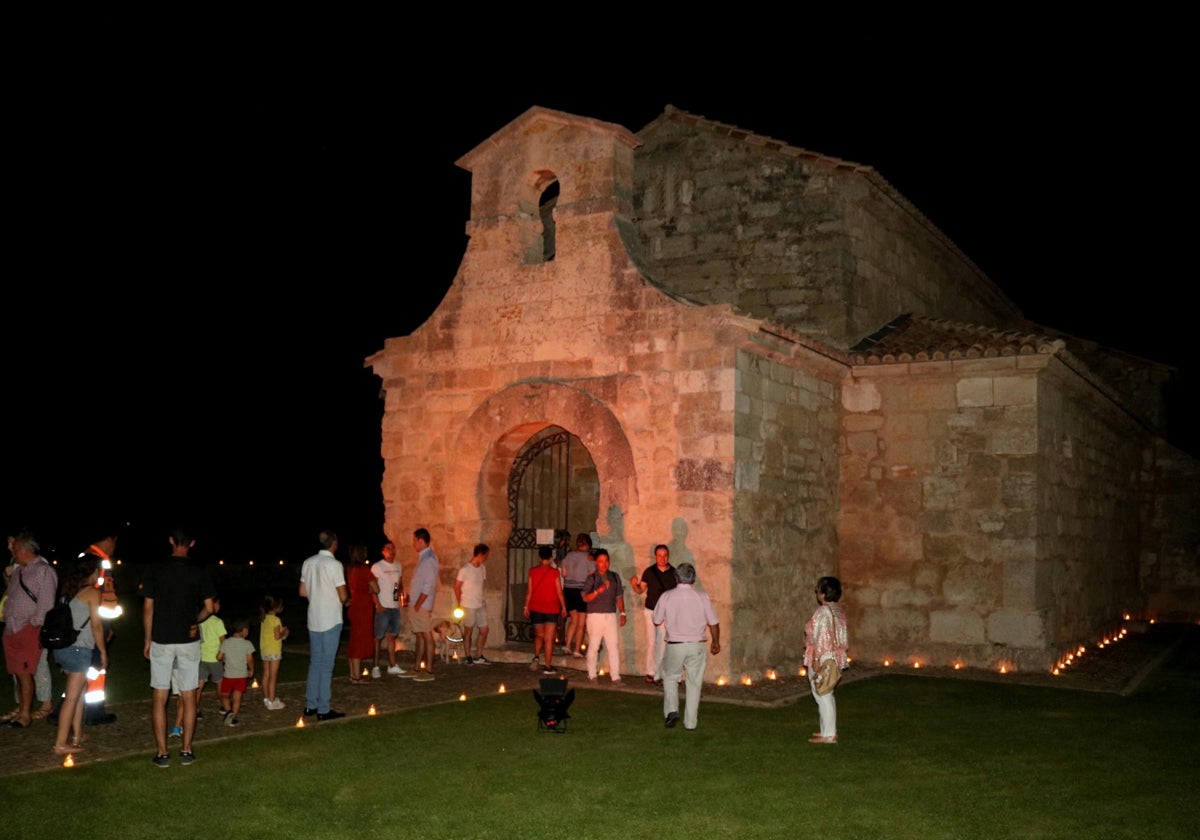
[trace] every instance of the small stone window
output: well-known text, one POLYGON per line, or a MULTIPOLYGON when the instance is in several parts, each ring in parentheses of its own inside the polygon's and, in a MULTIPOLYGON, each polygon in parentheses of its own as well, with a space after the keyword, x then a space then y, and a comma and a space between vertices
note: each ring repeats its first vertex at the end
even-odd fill
POLYGON ((555 173, 545 170, 539 170, 533 174, 521 203, 521 215, 528 225, 522 235, 522 257, 524 264, 531 265, 552 261, 556 253, 556 237, 554 211, 558 201, 560 188, 559 182, 555 173))

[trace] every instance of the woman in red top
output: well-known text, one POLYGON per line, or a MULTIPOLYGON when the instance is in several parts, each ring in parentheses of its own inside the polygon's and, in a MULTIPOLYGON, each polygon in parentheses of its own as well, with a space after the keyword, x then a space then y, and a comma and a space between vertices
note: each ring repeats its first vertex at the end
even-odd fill
POLYGON ((348 617, 350 628, 346 654, 349 661, 350 683, 363 684, 370 682, 369 678, 363 676, 363 662, 374 655, 374 606, 370 585, 374 578, 368 560, 366 546, 355 545, 350 548, 350 558, 346 576, 349 595, 348 617))
POLYGON ((558 619, 567 615, 567 609, 563 592, 562 578, 557 569, 551 566, 552 546, 540 546, 539 551, 540 564, 530 570, 524 613, 535 629, 534 660, 536 664, 539 650, 544 650, 543 674, 550 675, 555 673, 552 664, 555 635, 558 619))

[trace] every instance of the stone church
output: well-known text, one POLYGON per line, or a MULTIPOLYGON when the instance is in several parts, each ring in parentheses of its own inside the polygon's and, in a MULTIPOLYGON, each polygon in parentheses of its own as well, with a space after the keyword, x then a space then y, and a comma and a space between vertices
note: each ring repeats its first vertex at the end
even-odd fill
POLYGON ((616 125, 535 106, 457 161, 472 177, 469 243, 450 291, 427 322, 366 360, 387 392, 382 432, 386 532, 403 545, 416 526, 428 527, 441 560, 440 614, 451 609, 454 574, 480 540, 492 545, 487 592, 495 644, 530 639, 520 611, 537 541, 593 531, 627 585, 623 670, 640 673, 641 605, 627 583, 665 542, 675 562, 691 559, 721 618, 723 648, 707 675, 760 676, 769 668, 796 673, 817 577, 834 573, 843 580, 854 658, 1025 669, 1051 667, 1062 653, 1148 611, 1194 614, 1200 585, 1195 517, 1171 515, 1195 506, 1196 464, 1161 441, 1161 387, 1171 371, 1027 323, 1011 300, 877 171, 671 108, 636 134, 616 125))

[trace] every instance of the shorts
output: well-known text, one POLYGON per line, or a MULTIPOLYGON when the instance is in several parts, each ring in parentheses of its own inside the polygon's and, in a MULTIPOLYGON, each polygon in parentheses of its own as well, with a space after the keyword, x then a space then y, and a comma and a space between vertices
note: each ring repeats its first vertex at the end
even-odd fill
POLYGON ((386 608, 374 614, 374 638, 382 640, 386 636, 399 636, 401 627, 400 608, 386 608))
POLYGON ((281 661, 282 657, 282 654, 261 654, 260 657, 263 662, 277 661, 281 661))
POLYGON ((247 685, 247 677, 234 678, 232 677, 223 677, 219 686, 219 694, 226 695, 236 692, 245 693, 247 685))
POLYGON ((564 588, 564 592, 565 600, 568 610, 572 612, 586 612, 586 604, 583 599, 583 592, 582 588, 576 589, 568 588, 564 588))
POLYGON ((7 669, 12 674, 34 675, 41 657, 42 648, 40 644, 40 626, 28 624, 22 629, 11 634, 6 632, 3 637, 3 644, 7 669))
POLYGON ((557 624, 559 616, 557 613, 547 613, 532 611, 530 613, 530 620, 532 624, 536 625, 557 624))
POLYGON ((486 605, 476 608, 464 608, 464 616, 462 622, 463 627, 470 628, 488 628, 488 623, 486 605))
POLYGON ((224 667, 222 662, 216 661, 211 662, 202 660, 199 665, 198 678, 198 685, 203 685, 210 681, 218 686, 224 674, 224 667))
POLYGON ((150 654, 151 687, 156 690, 168 690, 174 686, 179 691, 192 691, 198 687, 200 656, 200 641, 172 644, 162 644, 151 641, 150 654))
POLYGON ((64 673, 86 673, 92 663, 92 648, 74 646, 53 651, 54 660, 64 673))
POLYGON ((414 608, 411 620, 411 628, 414 633, 427 633, 432 632, 433 625, 432 614, 432 610, 418 610, 414 608))

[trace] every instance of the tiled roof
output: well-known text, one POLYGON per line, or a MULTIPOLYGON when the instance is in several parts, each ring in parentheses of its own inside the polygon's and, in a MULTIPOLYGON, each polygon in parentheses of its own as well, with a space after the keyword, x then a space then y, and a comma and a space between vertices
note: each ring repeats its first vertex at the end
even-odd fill
POLYGON ((852 364, 864 365, 981 358, 1058 353, 1066 348, 1064 340, 1038 333, 1019 330, 1004 330, 973 324, 908 315, 902 315, 850 349, 847 354, 852 364))

